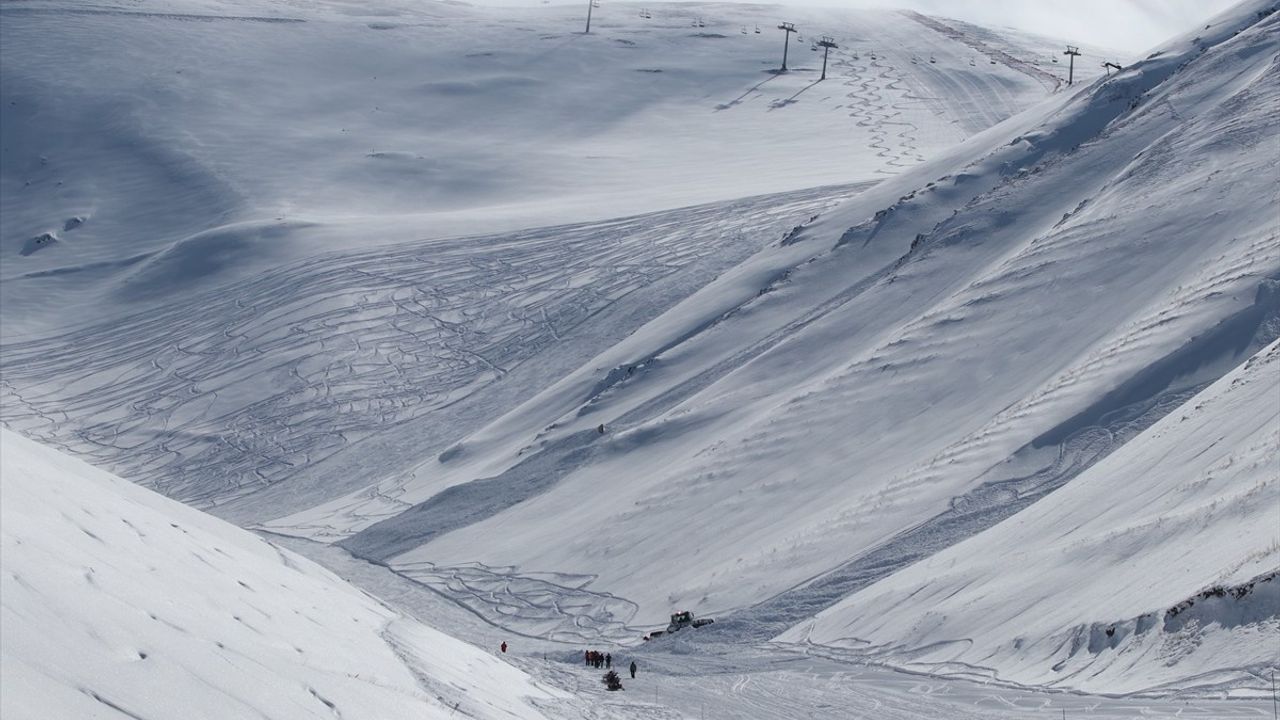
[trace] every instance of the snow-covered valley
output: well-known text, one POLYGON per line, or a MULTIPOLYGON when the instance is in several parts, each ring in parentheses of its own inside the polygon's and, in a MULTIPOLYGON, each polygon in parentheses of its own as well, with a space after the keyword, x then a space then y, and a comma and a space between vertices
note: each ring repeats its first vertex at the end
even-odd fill
POLYGON ((199 704, 195 717, 447 717, 806 717, 835 708, 851 717, 1266 716, 1280 656, 1280 17, 1275 1, 1251 0, 1136 59, 1089 46, 1068 87, 1055 40, 897 10, 784 9, 802 30, 780 75, 778 7, 708 3, 604 7, 585 36, 577 8, 476 8, 459 4, 145 0, 127 8, 56 1, 0 5, 3 161, 0 165, 0 414, 4 427, 4 714, 29 717, 47 694, 70 716, 173 717, 175 702, 199 704), (588 646, 640 661, 641 692, 607 693, 580 658, 588 646), (643 643, 676 609, 716 618, 716 624, 643 643), (822 33, 839 41, 823 82, 811 43, 822 33))

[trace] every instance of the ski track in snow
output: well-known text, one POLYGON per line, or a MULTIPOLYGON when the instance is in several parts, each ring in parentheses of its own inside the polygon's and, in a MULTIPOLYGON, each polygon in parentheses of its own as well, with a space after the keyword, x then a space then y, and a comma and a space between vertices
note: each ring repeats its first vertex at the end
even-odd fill
MULTIPOLYGON (((922 398, 918 412, 898 418, 908 388, 936 383, 937 392, 961 396, 955 373, 981 367, 989 346, 1006 345, 1016 354, 1047 351, 1044 336, 1017 338, 1032 331, 1023 300, 1036 294, 1047 303, 1084 302, 1091 308, 1055 317, 1052 307, 1033 311, 1072 325, 1052 342, 1078 347, 1069 360, 1047 354, 1020 366, 1038 374, 1021 395, 1000 402, 955 435, 926 449, 907 441, 901 449, 914 453, 912 465, 851 480, 830 523, 801 538, 828 562, 836 530, 858 532, 948 483, 961 492, 933 498, 929 507, 950 505, 954 514, 905 516, 892 532, 847 551, 853 563, 779 600, 782 607, 755 608, 703 633, 767 633, 769 628, 733 626, 770 621, 775 629, 924 556, 991 527, 1077 475, 1275 336, 1277 237, 1249 211, 1237 212, 1238 227, 1185 202, 1188 195, 1209 187, 1211 208, 1233 188, 1238 194, 1249 177, 1228 183, 1206 168, 1188 172, 1165 158, 1170 147, 1197 147, 1201 138, 1216 137, 1217 110, 1183 126, 1163 107, 1220 77, 1203 65, 1158 89, 1167 99, 1117 119, 1180 64, 1174 57, 1079 96, 1077 123, 999 141, 1009 161, 997 172, 947 175, 920 191, 925 198, 951 184, 978 183, 956 214, 909 240, 911 250, 888 266, 889 278, 860 265, 856 274, 885 294, 913 282, 922 308, 878 333, 886 308, 860 313, 848 310, 865 300, 862 283, 843 275, 844 289, 797 270, 758 303, 818 285, 824 294, 771 334, 711 351, 704 364, 645 395, 642 382, 609 384, 560 420, 599 411, 618 439, 618 454, 664 419, 682 436, 681 418, 663 416, 711 386, 762 364, 756 376, 776 380, 789 349, 793 367, 815 362, 799 337, 844 338, 849 317, 860 317, 869 344, 850 357, 834 352, 829 371, 758 414, 688 450, 688 464, 667 472, 647 496, 620 498, 599 527, 626 536, 611 560, 620 563, 664 540, 644 533, 642 519, 653 512, 698 522, 697 506, 728 515, 763 496, 804 497, 781 458, 818 452, 850 436, 839 427, 852 414, 888 417, 884 425, 915 427, 917 435, 936 436, 937 398, 922 398), (1096 283, 1139 257, 1169 274, 1157 282, 1150 267, 1127 276, 1133 305, 1120 312, 1115 299, 1097 304, 1096 283), (1084 167, 1099 173, 1076 198, 1044 201, 1036 191, 1084 167), (1019 224, 1001 216, 1012 196, 1036 196, 1037 231, 1005 231, 1019 224), (1135 195, 1153 203, 1157 193, 1140 191, 1148 182, 1160 187, 1164 212, 1143 212, 1129 204, 1135 195), (1173 240, 1168 218, 1183 213, 1187 237, 1173 240), (1016 148, 1046 143, 1028 159, 1016 148), (950 276, 962 264, 974 274, 950 276), (1153 253, 1167 253, 1165 262, 1152 263, 1153 253), (1014 243, 991 242, 1007 232, 1014 243), (1137 249, 1133 237, 1154 239, 1137 249), (897 391, 877 394, 892 381, 897 391), (760 466, 776 471, 758 478, 760 466)), ((532 568, 565 567, 554 561, 538 565, 539 553, 614 573, 600 584, 651 606, 700 602, 704 579, 694 578, 687 594, 667 597, 601 562, 593 546, 538 522, 592 485, 576 446, 547 441, 541 451, 562 456, 548 463, 561 485, 498 518, 496 513, 450 537, 423 536, 424 549, 391 562, 408 568, 425 558, 468 559, 476 542, 521 524, 520 543, 482 557, 525 562, 532 568), (548 542, 552 550, 527 549, 529 536, 548 542)), ((1249 90, 1267 98, 1275 87, 1256 71, 1266 58, 1214 89, 1220 102, 1249 90)), ((1209 55, 1206 64, 1249 56, 1250 43, 1265 44, 1265 31, 1240 37, 1241 49, 1209 55)), ((1247 148, 1272 121, 1255 112, 1238 139, 1247 148)), ((1006 352, 987 374, 975 372, 976 385, 1017 370, 1006 352)), ((675 586, 683 569, 676 563, 646 578, 675 586)), ((628 470, 601 450, 596 459, 600 474, 628 470)), ((713 526, 691 556, 732 530, 727 525, 713 526)), ((702 597, 711 610, 735 607, 730 601, 702 597)), ((853 425, 860 432, 883 439, 884 427, 853 425)), ((688 350, 714 333, 706 332, 670 354, 688 350)), ((650 481, 638 473, 616 487, 650 481)), ((721 550, 729 564, 740 550, 732 546, 721 550)), ((503 624, 496 603, 486 616, 503 624)), ((913 191, 889 209, 908 207, 913 191)), ((742 582, 725 580, 729 597, 742 582)), ((776 578, 780 563, 763 562, 776 578)))
MULTIPOLYGON (((199 507, 216 505, 295 476, 360 441, 376 428, 380 433, 446 412, 468 398, 468 414, 490 416, 544 386, 543 368, 586 359, 796 224, 863 187, 824 188, 604 222, 324 256, 121 322, 46 339, 4 345, 3 418, 5 425, 199 507), (502 382, 536 357, 540 361, 479 407, 473 400, 484 387, 502 382)), ((369 475, 330 479, 320 492, 331 495, 369 482, 369 475)), ((459 436, 462 428, 446 424, 434 445, 441 448, 459 436)), ((293 501, 313 504, 325 497, 304 494, 293 501)), ((400 451, 418 458, 426 449, 419 446, 400 451)))

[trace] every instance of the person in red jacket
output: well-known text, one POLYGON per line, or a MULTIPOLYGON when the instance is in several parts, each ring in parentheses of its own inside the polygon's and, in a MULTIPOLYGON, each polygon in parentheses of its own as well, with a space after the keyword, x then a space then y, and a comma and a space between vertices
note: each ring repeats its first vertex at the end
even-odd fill
POLYGON ((502 653, 506 653, 508 648, 507 644, 504 640, 500 645, 500 649, 502 653))

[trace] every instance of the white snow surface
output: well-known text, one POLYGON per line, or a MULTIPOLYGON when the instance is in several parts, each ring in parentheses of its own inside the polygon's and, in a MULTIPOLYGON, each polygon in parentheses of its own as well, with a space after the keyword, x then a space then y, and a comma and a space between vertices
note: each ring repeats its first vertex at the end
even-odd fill
POLYGON ((316 255, 400 242, 594 220, 752 195, 876 179, 898 171, 1044 98, 1063 70, 1048 63, 1050 41, 1019 36, 1018 42, 987 39, 1032 64, 1000 62, 894 11, 791 11, 806 40, 793 38, 788 75, 775 74, 782 50, 775 7, 711 3, 654 5, 651 20, 624 4, 600 10, 590 36, 581 33, 581 8, 480 8, 430 1, 274 3, 261 0, 145 0, 127 5, 58 1, 3 4, 3 212, 0 217, 5 338, 29 336, 118 317, 316 255), (819 59, 806 34, 822 32, 839 40, 828 81, 816 84, 819 59))
POLYGON ((542 718, 527 698, 563 698, 563 693, 537 685, 521 671, 481 650, 398 614, 312 562, 231 525, 0 428, 0 549, 3 553, 0 598, 3 639, 0 655, 4 681, 0 711, 5 718, 320 718, 443 718, 456 716, 455 706, 469 718, 542 718))
MULTIPOLYGON (((1273 341, 1280 332, 1280 255, 1275 168, 1280 162, 1280 17, 1274 1, 1251 0, 1104 79, 1093 55, 1072 88, 1035 39, 900 13, 795 11, 807 37, 791 46, 796 73, 772 75, 779 39, 774 7, 701 4, 654 6, 655 20, 604 13, 590 38, 577 35, 573 8, 510 11, 431 3, 140 2, 128 9, 57 1, 0 6, 4 160, 0 173, 1 408, 6 427, 234 521, 382 563, 427 595, 441 594, 491 624, 551 647, 628 646, 678 608, 719 617, 715 626, 646 646, 679 677, 692 656, 760 717, 786 717, 784 688, 842 683, 844 660, 1087 692, 1258 692, 1280 660, 1273 581, 1256 581, 1280 563, 1267 512, 1276 507, 1273 341), (762 692, 725 680, 733 664, 697 651, 740 653, 751 642, 762 692), (1063 564, 1043 573, 957 553, 1017 549, 1063 564), (829 81, 814 85, 810 27, 838 38, 829 81), (1249 610, 1236 613, 1206 591, 1252 583, 1249 610), (1045 505, 1061 538, 1014 532, 1045 505), (1132 476, 1113 513, 1078 505, 1132 476), (790 653, 821 655, 822 676, 790 675, 790 653), (1208 438, 1187 428, 1214 427, 1222 447, 1170 466, 1208 438), (933 616, 909 594, 915 589, 947 612, 933 616), (1006 599, 1016 582, 1031 582, 1035 595, 1006 599), (1063 519, 1121 538, 1105 543, 1063 519), (884 609, 874 621, 849 596, 884 609), (1064 587, 1085 606, 1053 603, 1064 587), (1253 356, 1254 367, 1210 385, 1253 356), (1187 547, 1203 536, 1223 552, 1187 547)), ((444 673, 429 654, 400 662, 377 635, 373 603, 361 639, 397 679, 444 673)), ((698 681, 672 682, 688 711, 698 681)), ((840 696, 872 713, 880 698, 840 696)), ((896 716, 928 713, 912 700, 896 716)))
POLYGON ((1200 683, 1231 685, 1230 667, 1266 683, 1277 663, 1280 622, 1280 345, 1277 341, 1062 488, 1008 520, 857 593, 782 636, 781 640, 839 647, 919 670, 999 677, 1024 684, 1063 685, 1115 693, 1148 690, 1192 674, 1200 683), (1217 596, 1214 587, 1240 592, 1217 596))
POLYGON ((1062 96, 965 142, 929 164, 873 188, 746 261, 520 407, 412 472, 319 508, 267 524, 277 531, 335 540, 459 598, 487 616, 545 635, 635 637, 629 626, 657 624, 673 607, 718 614, 791 592, 966 502, 960 499, 1007 482, 1065 480, 1133 435, 1130 422, 1185 398, 1245 359, 1274 331, 1280 250, 1275 214, 1277 16, 1258 17, 1272 5, 1253 2, 1119 74, 1062 96), (552 607, 537 601, 551 587, 575 597, 552 607), (584 631, 579 612, 610 621, 584 631))

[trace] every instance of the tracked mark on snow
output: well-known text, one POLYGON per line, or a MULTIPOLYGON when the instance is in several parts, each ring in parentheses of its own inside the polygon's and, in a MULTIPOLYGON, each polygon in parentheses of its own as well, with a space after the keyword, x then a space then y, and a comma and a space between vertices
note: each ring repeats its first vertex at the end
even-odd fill
POLYGON ((980 40, 971 37, 935 18, 923 15, 915 11, 901 10, 901 14, 948 38, 964 44, 984 55, 1030 77, 1045 86, 1047 90, 1054 91, 1058 90, 1062 82, 1060 78, 1044 71, 1032 64, 1014 57, 1005 51, 990 47, 980 40))
POLYGON ((276 511, 315 503, 314 491, 333 496, 367 483, 364 462, 333 461, 358 444, 389 462, 410 463, 423 452, 445 447, 480 423, 531 396, 553 379, 540 366, 576 367, 790 227, 867 185, 821 188, 607 221, 471 238, 428 241, 372 251, 320 256, 113 325, 2 345, 6 374, 0 386, 0 419, 12 429, 192 504, 254 519, 264 505, 242 499, 288 480, 292 485, 278 492, 276 511))

